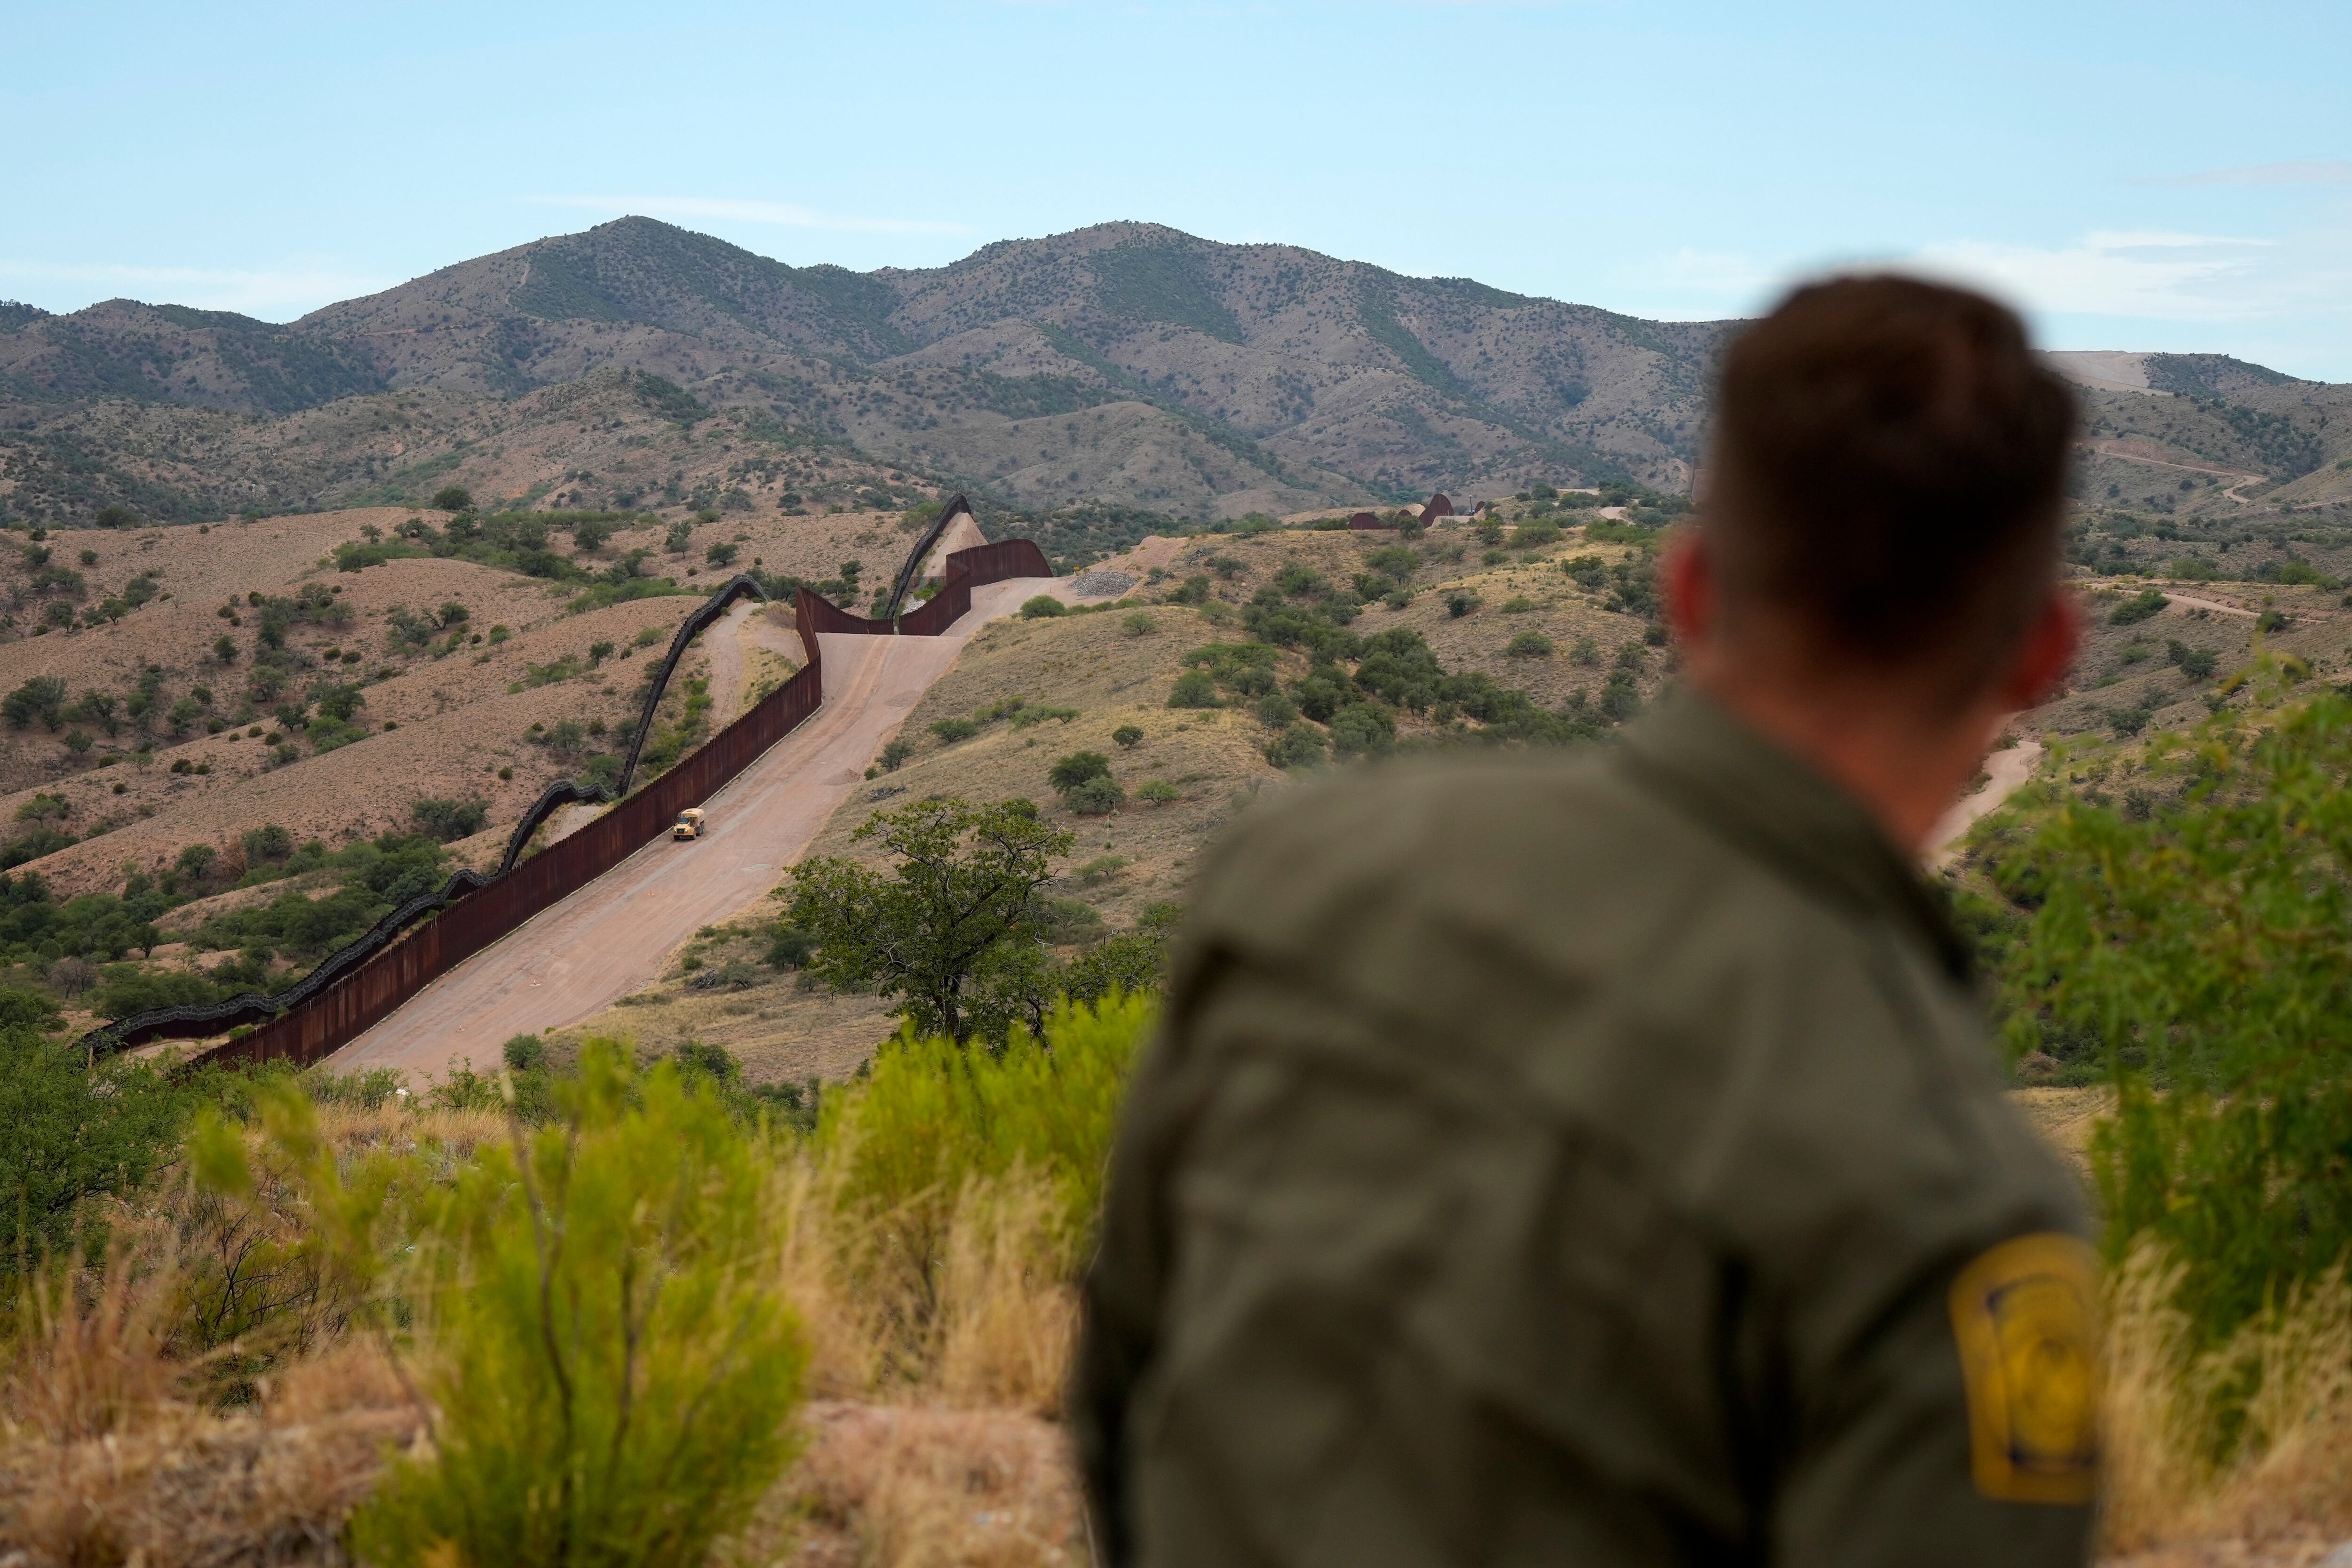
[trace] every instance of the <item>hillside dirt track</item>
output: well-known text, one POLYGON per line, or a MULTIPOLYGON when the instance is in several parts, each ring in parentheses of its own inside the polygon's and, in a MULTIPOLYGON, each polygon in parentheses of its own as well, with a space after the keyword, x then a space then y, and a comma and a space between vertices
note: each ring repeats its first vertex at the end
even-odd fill
POLYGON ((654 840, 632 858, 434 984, 396 1014, 329 1059, 340 1072, 388 1068, 421 1074, 439 1074, 461 1060, 493 1067, 502 1043, 517 1034, 541 1033, 578 1022, 652 982, 678 944, 764 897, 864 779, 864 769, 978 629, 1040 593, 1073 601, 1071 580, 1021 579, 975 589, 972 612, 937 638, 824 635, 825 702, 816 714, 742 773, 709 802, 710 826, 701 841, 654 840))

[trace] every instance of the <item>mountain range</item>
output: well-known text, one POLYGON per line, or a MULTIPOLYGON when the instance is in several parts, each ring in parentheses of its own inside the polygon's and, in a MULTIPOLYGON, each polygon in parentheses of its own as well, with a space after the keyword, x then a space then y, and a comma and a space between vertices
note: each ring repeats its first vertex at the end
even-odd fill
MULTIPOLYGON (((1109 223, 1041 239, 1000 241, 945 268, 856 272, 824 265, 796 268, 648 217, 630 217, 473 259, 279 325, 225 312, 113 300, 68 315, 0 304, 0 504, 43 521, 115 501, 163 521, 261 508, 425 500, 434 482, 494 448, 526 443, 548 461, 515 481, 582 505, 618 503, 666 466, 672 492, 693 465, 667 457, 617 475, 592 429, 562 389, 617 389, 732 414, 747 442, 781 431, 832 453, 829 484, 888 494, 920 482, 960 485, 1004 506, 1037 511, 1094 502, 1194 519, 1403 500, 1437 489, 1472 496, 1609 480, 1686 491, 1704 437, 1707 372, 1734 322, 1661 322, 1505 291, 1467 279, 1418 279, 1285 245, 1222 245, 1148 223, 1109 223), (404 436, 356 460, 320 430, 398 423, 404 436)), ((2308 418, 2285 408, 2315 385, 2210 356, 2093 356, 2072 371, 2093 401, 2164 392, 2248 408, 2305 434, 2267 432, 2268 468, 2317 463, 2335 396, 2308 418)), ((2231 463, 2252 463, 2261 442, 2218 418, 2231 463)))

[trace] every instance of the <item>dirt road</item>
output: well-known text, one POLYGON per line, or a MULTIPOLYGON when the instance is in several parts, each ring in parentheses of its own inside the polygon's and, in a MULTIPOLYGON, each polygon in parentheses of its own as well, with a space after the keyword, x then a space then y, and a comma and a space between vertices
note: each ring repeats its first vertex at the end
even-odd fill
MULTIPOLYGON (((670 952, 702 926, 724 920, 764 896, 801 855, 834 810, 864 785, 864 772, 883 743, 979 628, 1041 592, 1070 599, 1069 579, 1007 581, 974 590, 973 611, 937 638, 824 636, 825 700, 820 711, 748 768, 709 803, 711 826, 700 841, 656 840, 619 867, 435 983, 398 1013, 329 1058, 339 1072, 383 1067, 436 1075, 462 1059, 493 1068, 506 1038, 576 1023, 651 982, 670 952)), ((713 627, 732 647, 741 622, 713 627)))
POLYGON ((1956 803, 1930 833, 1925 854, 1932 865, 1941 866, 1950 858, 1959 839, 1975 822, 1997 808, 2029 780, 2044 749, 2038 742, 2024 739, 2016 745, 1992 752, 1984 764, 1989 781, 1979 789, 1956 803))

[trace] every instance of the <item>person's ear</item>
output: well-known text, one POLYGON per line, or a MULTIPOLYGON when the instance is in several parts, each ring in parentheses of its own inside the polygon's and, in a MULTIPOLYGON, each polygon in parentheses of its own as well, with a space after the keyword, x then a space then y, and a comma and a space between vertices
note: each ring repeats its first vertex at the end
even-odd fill
POLYGON ((2011 711, 2036 707, 2054 696, 2063 686, 2080 648, 2084 625, 2083 611, 2073 595, 2053 585, 2034 616, 2010 662, 2000 684, 2001 706, 2011 711))
POLYGON ((1667 543, 1659 575, 1664 591, 1666 618, 1675 638, 1685 649, 1701 646, 1712 632, 1717 610, 1718 586, 1702 532, 1695 527, 1679 529, 1667 543))

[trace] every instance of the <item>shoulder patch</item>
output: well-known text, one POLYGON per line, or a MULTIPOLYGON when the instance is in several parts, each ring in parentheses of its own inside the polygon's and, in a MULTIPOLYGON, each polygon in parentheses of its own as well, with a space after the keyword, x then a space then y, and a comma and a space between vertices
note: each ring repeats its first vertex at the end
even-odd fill
POLYGON ((2069 1235, 2041 1233, 2015 1238, 1989 1249, 1960 1271, 1948 1301, 1966 1383, 1973 1480, 1979 1493, 1995 1500, 2082 1504, 2093 1500, 2098 1468, 2097 1276, 2095 1257, 2087 1245, 2069 1235))

